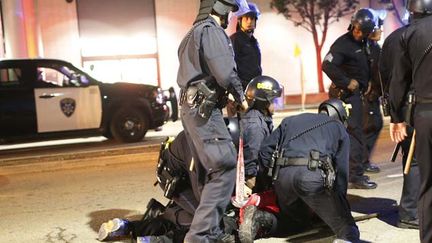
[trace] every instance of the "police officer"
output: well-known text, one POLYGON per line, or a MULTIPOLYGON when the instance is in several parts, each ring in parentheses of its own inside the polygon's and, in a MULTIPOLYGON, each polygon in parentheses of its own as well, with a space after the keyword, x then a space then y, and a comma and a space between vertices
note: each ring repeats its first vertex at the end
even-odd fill
POLYGON ((361 93, 366 91, 370 77, 370 72, 365 40, 375 27, 374 18, 371 12, 366 9, 359 9, 353 16, 347 33, 338 38, 331 47, 323 62, 322 69, 333 82, 329 90, 329 96, 340 99, 346 103, 351 104, 352 111, 348 120, 351 147, 350 152, 350 187, 361 189, 373 189, 377 187, 377 184, 369 180, 364 174, 363 162, 364 160, 364 147, 365 141, 362 129, 362 113, 361 93))
MULTIPOLYGON (((306 113, 285 118, 274 132, 263 141, 259 155, 261 167, 268 171, 274 181, 274 188, 282 215, 288 215, 295 211, 291 209, 299 199, 305 203, 329 226, 339 239, 355 242, 359 242, 359 231, 351 214, 349 204, 346 198, 347 193, 349 153, 349 137, 345 127, 347 115, 343 102, 338 99, 331 99, 322 103, 319 107, 319 114, 306 113)), ((251 242, 254 238, 258 228, 254 220, 259 211, 255 206, 246 206, 244 223, 240 227, 244 242, 251 242)))
POLYGON ((381 169, 375 164, 370 162, 370 158, 383 125, 383 120, 379 102, 379 98, 382 94, 381 81, 379 74, 379 60, 381 49, 379 42, 382 35, 382 28, 383 22, 386 16, 386 10, 381 10, 367 9, 374 14, 375 29, 368 37, 369 60, 371 72, 371 78, 367 90, 364 95, 363 104, 363 110, 364 114, 363 119, 363 131, 365 135, 365 155, 363 165, 365 172, 378 173, 381 169))
MULTIPOLYGON (((399 216, 398 227, 403 228, 409 228, 418 229, 419 224, 417 210, 417 204, 420 186, 420 174, 416 157, 411 162, 410 172, 403 176, 403 184, 399 208, 399 216)), ((394 54, 402 52, 399 44, 399 40, 404 32, 407 28, 407 25, 406 25, 392 32, 385 40, 383 44, 380 61, 380 71, 384 89, 384 92, 388 94, 388 89, 391 78, 394 59, 396 58, 394 54)), ((408 138, 401 142, 402 154, 403 154, 402 163, 404 169, 405 167, 413 132, 413 128, 411 126, 407 126, 408 138)), ((383 105, 383 109, 390 108, 386 105, 383 105)), ((383 102, 386 103, 387 99, 383 102)), ((405 98, 405 104, 406 102, 406 96, 405 98)))
MULTIPOLYGON (((230 36, 232 43, 235 56, 235 60, 237 67, 238 75, 242 82, 242 85, 244 89, 252 79, 262 74, 261 61, 261 54, 259 45, 257 40, 253 35, 256 28, 256 25, 260 12, 256 4, 252 3, 248 3, 246 4, 240 5, 239 10, 235 14, 237 21, 236 32, 230 36)), ((232 102, 228 102, 227 107, 227 113, 229 117, 236 115, 237 110, 235 104, 232 102)))
POLYGON ((246 99, 250 108, 242 117, 240 122, 243 130, 244 149, 245 177, 247 186, 252 189, 255 187, 256 178, 258 171, 258 154, 262 141, 273 131, 273 121, 272 116, 274 112, 274 99, 280 97, 282 92, 282 87, 278 81, 268 76, 259 76, 251 80, 251 81, 247 86, 245 93, 246 99))
POLYGON ((185 238, 185 242, 215 242, 224 237, 219 225, 226 207, 229 203, 235 182, 236 151, 223 119, 221 110, 224 106, 223 102, 228 91, 242 110, 246 110, 247 104, 244 98, 243 88, 235 70, 235 63, 230 41, 224 30, 228 24, 228 16, 231 11, 236 12, 239 4, 233 0, 201 0, 199 12, 192 28, 181 43, 178 51, 180 67, 178 71, 177 82, 181 89, 181 119, 194 162, 193 169, 202 185, 199 189, 199 204, 196 210, 189 230, 185 238))
POLYGON ((432 134, 432 86, 430 85, 432 81, 432 70, 429 65, 432 61, 432 55, 430 52, 432 48, 432 2, 424 0, 412 0, 407 2, 407 9, 412 14, 413 20, 404 32, 402 36, 399 40, 402 52, 396 54, 390 85, 390 98, 391 112, 390 135, 393 141, 400 142, 407 136, 405 120, 402 109, 404 105, 403 101, 412 86, 414 93, 415 108, 412 115, 413 123, 416 133, 415 139, 416 145, 415 151, 420 171, 420 187, 418 209, 420 233, 421 242, 432 242, 432 144, 431 140, 432 134))
POLYGON ((246 88, 247 84, 254 78, 262 74, 261 61, 261 51, 257 40, 254 35, 260 11, 255 3, 250 2, 245 6, 240 6, 239 10, 235 14, 237 17, 238 22, 235 33, 230 36, 232 42, 235 55, 235 60, 237 65, 238 75, 242 82, 243 87, 246 88))

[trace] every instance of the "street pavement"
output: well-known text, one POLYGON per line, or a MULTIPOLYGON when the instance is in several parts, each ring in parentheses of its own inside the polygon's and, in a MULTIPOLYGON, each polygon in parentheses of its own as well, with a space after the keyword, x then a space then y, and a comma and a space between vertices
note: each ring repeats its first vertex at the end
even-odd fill
MULTIPOLYGON (((397 205, 399 201, 402 185, 402 170, 399 156, 395 163, 388 162, 394 144, 389 141, 388 128, 385 127, 382 132, 375 151, 371 160, 380 165, 382 172, 377 174, 369 174, 372 180, 378 182, 378 188, 373 190, 356 190, 351 188, 348 192, 353 216, 361 220, 357 222, 360 230, 361 238, 364 242, 419 242, 418 230, 400 229, 395 226, 397 221, 397 205)), ((0 197, 8 198, 9 194, 2 193, 3 182, 15 176, 25 176, 27 172, 36 175, 59 171, 73 171, 88 167, 99 168, 108 166, 116 167, 140 162, 142 154, 150 153, 154 154, 158 142, 168 135, 173 136, 177 134, 181 128, 181 122, 165 124, 163 133, 159 132, 149 132, 146 139, 148 143, 144 145, 136 145, 122 146, 111 150, 89 149, 65 157, 64 153, 21 156, 17 154, 8 158, 0 158, 0 197), (113 160, 98 159, 98 156, 112 156, 113 160), (115 156, 126 156, 129 158, 120 160, 115 156), (92 157, 96 159, 88 159, 92 157)), ((316 228, 303 233, 280 238, 261 239, 256 242, 332 242, 333 236, 326 228, 316 228)), ((25 238, 20 238, 19 233, 11 232, 8 228, 7 222, 0 222, 0 242, 22 242, 25 238), (7 235, 15 237, 1 238, 7 235)), ((95 231, 90 231, 86 241, 76 241, 73 237, 69 239, 53 238, 43 240, 34 238, 32 242, 95 242, 95 231)), ((276 113, 275 118, 275 125, 279 124, 282 118, 304 112, 297 109, 291 109, 276 113)), ((316 107, 309 107, 306 112, 316 112, 316 107)), ((76 228, 89 226, 75 224, 76 228)), ((10 216, 13 212, 5 212, 1 213, 10 216)), ((82 207, 81 202, 77 201, 77 207, 82 207)), ((27 227, 23 222, 22 231, 27 227)), ((74 238, 83 240, 82 236, 74 238)), ((388 125, 388 118, 384 121, 388 125)), ((100 204, 104 204, 102 197, 100 204)))

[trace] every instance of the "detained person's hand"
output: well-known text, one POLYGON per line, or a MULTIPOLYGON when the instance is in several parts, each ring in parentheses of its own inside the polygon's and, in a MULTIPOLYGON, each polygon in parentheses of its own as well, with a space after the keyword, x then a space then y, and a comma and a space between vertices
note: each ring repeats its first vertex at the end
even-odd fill
POLYGON ((406 125, 403 121, 402 123, 390 123, 389 129, 390 127, 390 136, 392 141, 398 143, 404 140, 407 135, 406 129, 406 125))

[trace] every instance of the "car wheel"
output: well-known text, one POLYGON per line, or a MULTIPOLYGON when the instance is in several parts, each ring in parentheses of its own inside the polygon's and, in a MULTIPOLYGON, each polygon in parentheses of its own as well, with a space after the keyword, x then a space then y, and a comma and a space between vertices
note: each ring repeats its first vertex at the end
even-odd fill
POLYGON ((149 124, 148 119, 144 115, 144 114, 137 109, 133 108, 122 108, 116 112, 113 116, 111 122, 110 129, 111 133, 115 139, 124 142, 137 142, 142 140, 148 130, 149 124))

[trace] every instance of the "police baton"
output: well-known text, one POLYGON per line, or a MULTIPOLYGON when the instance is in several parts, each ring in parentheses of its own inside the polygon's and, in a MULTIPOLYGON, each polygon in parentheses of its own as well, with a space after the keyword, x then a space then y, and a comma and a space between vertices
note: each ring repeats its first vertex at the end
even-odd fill
POLYGON ((411 141, 407 158, 404 170, 404 174, 406 175, 408 174, 410 170, 411 164, 413 157, 415 146, 415 140, 416 132, 414 129, 412 136, 411 141))

